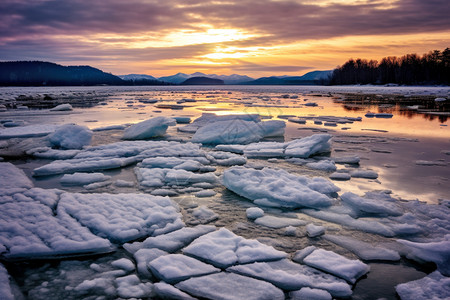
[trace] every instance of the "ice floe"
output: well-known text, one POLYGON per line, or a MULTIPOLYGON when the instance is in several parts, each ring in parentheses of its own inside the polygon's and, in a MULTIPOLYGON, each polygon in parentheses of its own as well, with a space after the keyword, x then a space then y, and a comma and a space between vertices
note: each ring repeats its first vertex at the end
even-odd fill
POLYGON ((18 126, 20 127, 8 128, 0 129, 0 139, 19 138, 25 138, 34 137, 45 136, 55 131, 59 126, 50 124, 34 124, 36 125, 18 126))
POLYGON ((163 299, 169 299, 188 300, 194 300, 196 299, 174 287, 173 285, 168 284, 164 282, 158 282, 154 284, 154 291, 157 296, 163 299))
POLYGON ((295 218, 279 217, 266 215, 256 218, 254 221, 256 224, 272 228, 281 228, 291 226, 298 226, 305 225, 306 222, 295 218))
POLYGON ((146 188, 154 188, 166 186, 185 186, 197 183, 207 183, 214 184, 218 182, 218 178, 215 174, 211 173, 196 173, 188 171, 182 169, 174 170, 176 169, 146 168, 135 168, 135 172, 139 183, 141 187, 146 188))
POLYGON ((325 232, 325 227, 317 225, 311 223, 306 226, 307 234, 310 237, 316 237, 324 234, 325 232))
POLYGON ((377 260, 396 261, 400 260, 400 256, 398 252, 394 250, 388 249, 382 247, 374 246, 369 243, 358 240, 350 237, 338 235, 327 235, 329 234, 323 236, 323 238, 332 242, 353 252, 360 258, 364 260, 377 260))
POLYGON ((50 109, 50 111, 72 111, 73 109, 72 105, 67 103, 66 104, 62 104, 58 105, 57 106, 50 109))
POLYGON ((32 188, 33 184, 23 171, 12 164, 8 162, 0 162, 0 189, 17 188, 32 188))
POLYGON ((264 212, 261 208, 257 207, 251 207, 247 209, 246 208, 246 212, 247 218, 252 219, 254 219, 259 218, 264 216, 264 212))
POLYGON ((330 300, 333 298, 332 297, 329 292, 326 291, 321 289, 312 289, 308 287, 304 287, 297 291, 290 292, 289 295, 291 300, 330 300))
POLYGON ((196 297, 211 299, 236 300, 246 299, 249 300, 278 300, 285 299, 284 294, 281 290, 277 288, 270 283, 263 281, 232 273, 221 272, 216 274, 209 275, 198 277, 194 277, 176 284, 175 287, 180 289, 196 297))
POLYGON ((160 116, 162 117, 157 117, 132 125, 126 129, 123 134, 122 139, 127 140, 141 140, 161 136, 165 134, 169 126, 175 126, 176 122, 174 119, 160 116))
POLYGON ((215 266, 210 265, 188 256, 180 254, 171 254, 169 255, 161 256, 150 262, 149 266, 153 274, 159 279, 172 284, 194 277, 198 276, 211 274, 220 272, 220 269, 213 267, 215 266))
POLYGON ((450 292, 450 277, 444 276, 437 271, 436 271, 421 279, 405 283, 400 284, 395 287, 396 291, 402 300, 418 300, 441 299, 448 299, 450 292))
POLYGON ((340 255, 334 252, 322 249, 317 249, 303 259, 303 263, 315 268, 319 269, 334 275, 342 278, 353 284, 357 281, 356 280, 365 274, 370 271, 370 267, 358 260, 351 260, 340 255))
POLYGON ((276 250, 255 240, 248 240, 236 235, 227 229, 223 228, 217 231, 209 233, 200 237, 193 241, 190 245, 183 249, 183 253, 197 258, 220 268, 225 268, 238 263, 242 264, 247 263, 280 259, 287 257, 286 253, 276 250))
POLYGON ((114 241, 124 242, 152 235, 158 235, 182 228, 184 225, 177 207, 169 198, 142 194, 92 194, 66 193, 61 195, 58 207, 58 211, 63 211, 77 219, 82 224, 101 236, 106 237, 114 241))
POLYGON ((80 149, 90 144, 93 134, 91 130, 84 126, 70 124, 66 124, 59 127, 52 133, 48 137, 50 143, 53 147, 57 147, 65 149, 80 149))
POLYGON ((346 297, 352 295, 351 287, 346 281, 336 277, 317 270, 308 266, 298 264, 285 259, 277 261, 269 262, 258 262, 250 264, 232 266, 226 270, 232 272, 247 276, 248 276, 267 281, 284 290, 292 291, 300 289, 304 287, 309 287, 321 289, 327 291, 335 297, 346 297))
POLYGON ((340 196, 343 203, 354 212, 354 214, 358 217, 366 215, 389 216, 399 216, 403 214, 402 210, 397 204, 395 199, 391 198, 388 194, 382 193, 367 193, 365 197, 361 197, 355 194, 350 192, 346 192, 340 196))
POLYGON ((108 176, 107 176, 102 173, 76 173, 72 174, 65 174, 60 180, 61 184, 68 185, 87 185, 95 182, 99 182, 108 180, 112 177, 108 176))
POLYGON ((334 200, 327 196, 340 190, 334 185, 329 181, 320 177, 309 178, 304 176, 299 176, 291 174, 283 170, 279 170, 266 168, 262 170, 240 167, 233 167, 228 169, 224 172, 223 181, 226 187, 239 195, 249 199, 260 205, 279 207, 297 208, 300 207, 313 207, 317 208, 331 206, 334 200))

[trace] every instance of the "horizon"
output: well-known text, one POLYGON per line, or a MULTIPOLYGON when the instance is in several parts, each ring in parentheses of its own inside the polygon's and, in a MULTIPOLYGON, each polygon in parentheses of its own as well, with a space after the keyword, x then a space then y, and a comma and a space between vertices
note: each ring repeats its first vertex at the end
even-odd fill
POLYGON ((116 0, 99 3, 92 3, 85 0, 69 1, 46 0, 35 2, 16 0, 5 0, 0 3, 0 16, 3 21, 0 27, 0 59, 4 61, 31 60, 48 61, 63 65, 88 65, 116 75, 143 74, 160 77, 181 73, 191 74, 197 72, 222 75, 240 74, 255 78, 274 76, 300 76, 314 70, 332 70, 352 58, 380 60, 384 57, 414 53, 421 55, 432 50, 443 50, 450 45, 450 20, 447 15, 447 0, 438 0, 428 3, 419 0, 377 1, 359 0, 310 1, 262 0, 256 4, 251 1, 191 1, 187 4, 178 0, 171 0, 166 2, 135 0, 126 3, 116 0))

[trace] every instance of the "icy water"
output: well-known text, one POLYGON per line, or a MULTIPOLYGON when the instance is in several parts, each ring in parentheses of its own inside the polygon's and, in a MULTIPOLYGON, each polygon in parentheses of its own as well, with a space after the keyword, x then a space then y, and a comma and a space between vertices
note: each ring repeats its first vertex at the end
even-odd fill
MULTIPOLYGON (((324 133, 332 134, 331 151, 305 159, 291 159, 277 156, 261 158, 246 157, 245 166, 255 171, 267 167, 300 176, 328 178, 334 170, 314 168, 312 164, 338 158, 348 158, 342 162, 333 163, 340 174, 353 174, 358 171, 371 172, 377 176, 351 176, 351 180, 331 180, 341 190, 333 197, 338 203, 327 209, 310 209, 260 206, 228 190, 223 184, 182 186, 166 184, 163 189, 179 207, 184 225, 190 227, 205 224, 226 228, 242 238, 256 240, 286 253, 289 259, 295 258, 296 251, 312 246, 334 252, 352 260, 359 259, 370 267, 370 272, 356 279, 350 299, 397 299, 395 285, 422 278, 436 269, 430 254, 412 255, 413 251, 396 240, 401 239, 423 243, 436 243, 445 263, 448 259, 448 235, 450 226, 446 212, 449 208, 449 180, 450 130, 448 126, 450 88, 441 87, 418 88, 398 87, 286 87, 227 86, 223 87, 154 87, 0 88, 0 98, 9 109, 0 113, 2 123, 15 122, 20 125, 63 124, 72 123, 86 126, 94 131, 91 146, 109 145, 121 141, 124 127, 155 117, 189 117, 193 121, 204 113, 214 113, 220 116, 232 114, 246 115, 259 114, 263 120, 281 120, 286 122, 285 135, 262 140, 280 143, 324 133), (348 192, 362 196, 369 191, 376 194, 359 199, 366 202, 350 213, 339 197, 348 192), (247 217, 246 209, 258 206, 271 220, 258 221, 247 217), (360 251, 371 246, 391 251, 389 255, 373 255, 368 258, 360 251), (49 111, 46 106, 72 102, 73 111, 49 111), (308 236, 307 224, 321 225, 325 232, 315 237, 308 236), (54 100, 40 101, 39 107, 32 107, 43 94, 54 100), (352 238, 347 244, 336 241, 340 236, 352 238), (95 130, 120 124, 122 129, 95 130), (358 163, 350 163, 348 157, 360 159, 358 163), (400 254, 402 258, 392 259, 392 252, 400 254), (435 98, 443 97, 448 101, 434 102, 435 98), (208 191, 204 197, 195 193, 208 191), (19 108, 25 104, 29 109, 19 108)), ((109 253, 75 259, 71 258, 46 260, 23 259, 19 260, 1 259, 12 278, 14 289, 26 299, 98 299, 167 297, 164 293, 155 291, 151 284, 160 280, 153 276, 113 262, 125 257, 132 264, 139 261, 133 251, 123 249, 124 242, 115 239, 86 221, 85 225, 97 236, 110 239, 114 247, 109 253), (124 283, 118 277, 137 274, 138 282, 129 279, 124 283)), ((100 172, 109 177, 105 184, 91 187, 61 184, 62 174, 33 177, 33 170, 48 164, 54 160, 23 155, 25 151, 46 145, 46 137, 19 138, 0 138, 0 156, 25 172, 35 186, 47 190, 56 188, 71 193, 95 194, 155 193, 155 188, 145 187, 136 176, 136 163, 100 172), (116 184, 119 180, 128 184, 116 184)), ((186 124, 178 124, 169 128, 164 136, 152 140, 159 141, 189 142, 194 133, 177 130, 186 124)), ((232 166, 213 163, 215 175, 219 178, 232 166)), ((179 287, 193 296, 208 298, 214 297, 179 287)), ((207 153, 215 151, 212 145, 200 148, 207 153)), ((281 287, 286 298, 290 299, 289 289, 281 287)), ((174 253, 184 253, 180 246, 174 253)), ((136 240, 146 240, 144 234, 136 240)))

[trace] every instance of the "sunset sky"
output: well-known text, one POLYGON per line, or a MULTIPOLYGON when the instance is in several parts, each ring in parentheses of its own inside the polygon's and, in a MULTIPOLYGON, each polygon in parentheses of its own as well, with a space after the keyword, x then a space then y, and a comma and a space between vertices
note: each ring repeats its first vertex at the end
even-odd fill
POLYGON ((400 56, 407 53, 422 54, 434 49, 443 50, 450 45, 450 5, 448 0, 402 0, 396 1, 374 0, 220 0, 214 1, 172 0, 0 0, 0 60, 40 60, 54 62, 65 65, 90 65, 118 75, 133 73, 147 74, 159 77, 179 72, 190 73, 198 71, 207 73, 226 74, 238 73, 256 77, 275 75, 301 75, 309 71, 333 69, 350 58, 380 59, 385 56, 400 56))

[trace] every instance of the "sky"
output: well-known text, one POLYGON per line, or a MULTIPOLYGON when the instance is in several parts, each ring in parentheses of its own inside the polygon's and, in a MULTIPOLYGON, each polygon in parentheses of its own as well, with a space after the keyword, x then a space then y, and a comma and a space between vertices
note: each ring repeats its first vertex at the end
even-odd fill
POLYGON ((409 53, 423 54, 435 49, 441 51, 450 46, 450 5, 448 0, 400 0, 396 1, 374 0, 220 0, 213 1, 183 0, 0 0, 0 61, 33 60, 49 61, 65 65, 89 65, 117 75, 135 73, 152 75, 156 77, 171 75, 178 72, 191 73, 199 71, 208 74, 244 74, 254 77, 278 75, 300 75, 313 70, 331 70, 351 58, 380 59, 387 56, 399 56, 409 53))

